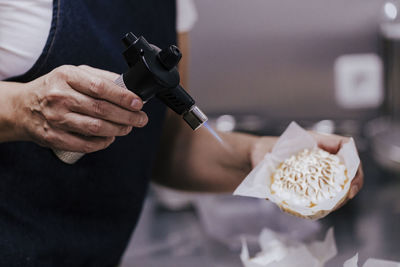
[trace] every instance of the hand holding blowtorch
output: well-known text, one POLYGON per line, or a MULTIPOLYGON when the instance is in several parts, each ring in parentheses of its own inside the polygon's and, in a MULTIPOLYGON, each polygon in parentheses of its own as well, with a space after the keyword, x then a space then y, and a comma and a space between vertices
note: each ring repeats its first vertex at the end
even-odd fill
MULTIPOLYGON (((195 102, 189 94, 179 85, 180 79, 177 66, 182 56, 180 51, 175 45, 162 50, 155 46, 150 44, 142 37, 137 38, 134 34, 128 32, 122 40, 127 49, 123 53, 126 62, 128 63, 129 69, 115 81, 116 84, 132 91, 142 99, 144 103, 155 96, 182 117, 194 131, 207 121, 207 117, 195 104, 195 102)), ((70 152, 58 150, 54 150, 55 154, 65 163, 72 164, 84 155, 83 153, 70 152)))

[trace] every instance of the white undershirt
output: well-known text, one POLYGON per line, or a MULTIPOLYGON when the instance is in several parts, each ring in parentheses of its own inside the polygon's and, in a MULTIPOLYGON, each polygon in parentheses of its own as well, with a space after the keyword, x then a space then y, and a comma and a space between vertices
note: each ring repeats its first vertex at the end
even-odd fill
MULTIPOLYGON (((53 0, 0 0, 0 81, 6 78, 23 74, 31 68, 40 56, 46 43, 51 25, 53 0)), ((177 28, 178 32, 185 32, 190 31, 197 19, 197 15, 193 0, 177 0, 178 13, 177 22, 177 28)))
POLYGON ((0 79, 22 74, 31 68, 40 55, 46 43, 51 24, 52 12, 52 0, 0 0, 0 79))

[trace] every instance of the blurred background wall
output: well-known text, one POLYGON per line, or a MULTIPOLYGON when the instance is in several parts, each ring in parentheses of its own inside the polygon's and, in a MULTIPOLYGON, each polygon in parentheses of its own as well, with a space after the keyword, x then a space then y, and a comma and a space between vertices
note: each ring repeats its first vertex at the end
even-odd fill
POLYGON ((266 117, 305 118, 313 117, 340 118, 357 118, 376 111, 376 107, 357 109, 342 109, 335 101, 334 73, 333 68, 335 60, 342 54, 379 53, 378 26, 383 1, 378 0, 240 0, 196 0, 199 19, 191 34, 192 48, 191 57, 190 88, 201 107, 208 113, 241 113, 258 114, 266 117))

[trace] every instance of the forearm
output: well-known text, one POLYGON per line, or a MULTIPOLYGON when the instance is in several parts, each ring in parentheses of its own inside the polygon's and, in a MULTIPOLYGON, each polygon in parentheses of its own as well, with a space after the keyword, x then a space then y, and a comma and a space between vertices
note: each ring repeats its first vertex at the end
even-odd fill
MULTIPOLYGON (((157 161, 154 178, 156 182, 171 187, 184 190, 224 192, 232 192, 252 169, 252 165, 251 154, 255 145, 259 138, 251 135, 236 133, 220 133, 225 145, 221 145, 206 129, 202 128, 194 132, 185 125, 181 124, 181 119, 176 117, 172 120, 170 116, 164 133, 160 152, 157 161)), ((270 143, 272 148, 273 142, 273 138, 270 143)))
POLYGON ((1 81, 0 84, 0 143, 12 141, 24 140, 23 135, 21 130, 18 124, 18 120, 16 116, 18 109, 17 99, 21 93, 22 89, 21 84, 17 83, 9 82, 5 82, 1 81))

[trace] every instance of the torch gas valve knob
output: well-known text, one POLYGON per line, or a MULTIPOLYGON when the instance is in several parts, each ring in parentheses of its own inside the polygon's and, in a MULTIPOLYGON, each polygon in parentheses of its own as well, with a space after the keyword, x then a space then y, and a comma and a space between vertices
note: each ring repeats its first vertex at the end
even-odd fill
POLYGON ((167 70, 171 70, 173 68, 177 66, 182 57, 182 53, 180 52, 179 48, 174 45, 172 45, 167 48, 160 51, 158 55, 158 57, 161 63, 167 70))

